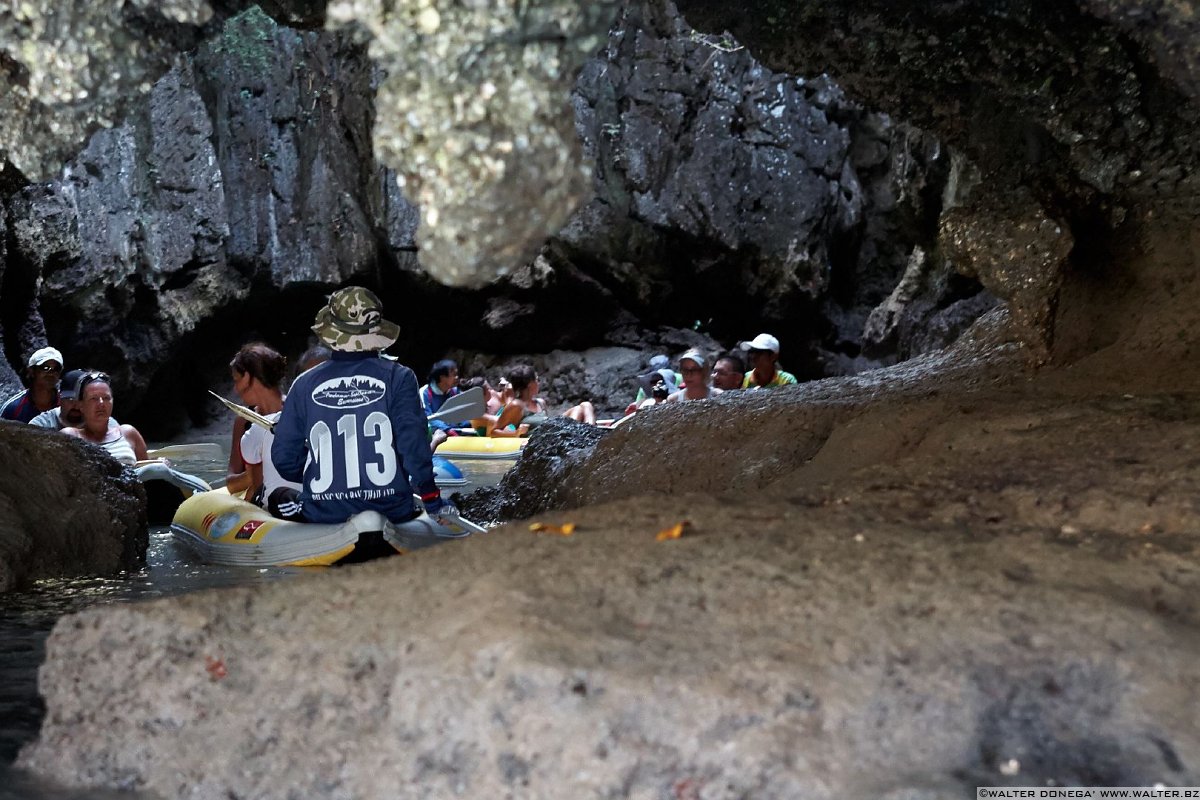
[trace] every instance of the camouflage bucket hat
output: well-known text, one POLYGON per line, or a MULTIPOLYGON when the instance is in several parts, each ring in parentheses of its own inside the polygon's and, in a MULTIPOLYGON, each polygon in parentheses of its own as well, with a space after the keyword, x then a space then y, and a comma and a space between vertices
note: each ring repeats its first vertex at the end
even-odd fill
POLYGON ((400 330, 397 325, 382 318, 382 304, 374 293, 364 287, 347 287, 336 292, 331 296, 328 305, 319 311, 312 329, 326 345, 337 351, 356 352, 384 350, 398 339, 400 330))

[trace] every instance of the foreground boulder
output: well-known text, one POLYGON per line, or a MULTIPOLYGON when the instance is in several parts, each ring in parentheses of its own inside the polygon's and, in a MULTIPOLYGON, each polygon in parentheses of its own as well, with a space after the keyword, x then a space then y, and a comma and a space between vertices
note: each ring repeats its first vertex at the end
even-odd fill
POLYGON ((33 580, 52 577, 111 574, 144 565, 148 539, 145 491, 135 475, 100 449, 61 434, 16 423, 0 422, 0 591, 6 591, 33 580))
MULTIPOLYGON (((1192 712, 1200 700, 1200 566, 1193 452, 1200 416, 1194 394, 1111 392, 1083 381, 1025 380, 1012 367, 1024 360, 1019 348, 978 335, 978 347, 859 378, 652 411, 601 439, 589 461, 543 472, 558 500, 586 472, 597 504, 555 512, 539 522, 576 525, 570 535, 518 525, 400 558, 270 585, 92 610, 59 621, 38 679, 48 711, 39 739, 23 750, 17 765, 72 785, 143 789, 171 797, 492 798, 958 798, 980 785, 1193 785, 1200 780, 1200 740, 1192 712), (726 414, 741 404, 745 423, 726 414)), ((544 436, 544 457, 554 459, 573 427, 563 422, 544 436)))

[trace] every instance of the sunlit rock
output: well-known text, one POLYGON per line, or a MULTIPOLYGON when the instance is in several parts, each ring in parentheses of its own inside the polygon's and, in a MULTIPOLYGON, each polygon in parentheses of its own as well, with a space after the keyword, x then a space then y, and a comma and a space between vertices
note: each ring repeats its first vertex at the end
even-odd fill
POLYGON ((533 258, 546 236, 558 230, 589 191, 588 172, 583 165, 568 100, 579 66, 602 45, 618 5, 614 0, 588 3, 560 0, 526 3, 507 0, 468 4, 417 0, 396 4, 367 0, 339 0, 328 7, 330 25, 356 24, 371 34, 370 53, 386 74, 378 88, 374 148, 382 161, 402 174, 405 194, 421 208, 419 238, 422 266, 437 279, 450 285, 479 286, 533 258))
POLYGON ((1039 363, 1048 357, 1053 334, 1052 322, 1064 265, 1074 243, 1074 236, 1059 223, 1049 218, 1026 191, 1015 191, 1001 204, 993 195, 971 205, 953 208, 943 215, 940 226, 941 243, 951 261, 960 273, 977 278, 995 295, 1007 301, 1016 333, 1030 348, 1031 359, 1039 363))
POLYGON ((97 0, 90 3, 19 0, 0 13, 0 162, 6 157, 28 177, 35 180, 49 177, 71 157, 95 129, 115 125, 168 67, 175 52, 195 44, 197 29, 209 20, 213 12, 206 0, 97 0))

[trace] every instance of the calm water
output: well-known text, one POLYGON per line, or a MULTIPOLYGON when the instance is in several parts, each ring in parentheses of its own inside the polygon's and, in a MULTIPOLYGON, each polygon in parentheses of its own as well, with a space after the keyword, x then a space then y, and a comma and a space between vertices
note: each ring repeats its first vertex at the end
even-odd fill
MULTIPOLYGON (((218 567, 194 563, 186 550, 177 546, 167 528, 151 528, 146 570, 118 577, 43 581, 24 592, 0 594, 0 800, 97 800, 141 797, 130 793, 75 792, 52 787, 9 767, 21 747, 36 737, 44 711, 36 689, 37 670, 44 656, 45 641, 55 622, 65 614, 93 606, 176 595, 195 590, 247 585, 283 580, 321 568, 251 567, 218 567)), ((513 461, 461 461, 455 462, 469 482, 465 487, 442 489, 445 497, 457 492, 467 493, 480 486, 495 485, 513 461)), ((225 476, 225 459, 192 458, 173 461, 175 468, 211 481, 225 476)))

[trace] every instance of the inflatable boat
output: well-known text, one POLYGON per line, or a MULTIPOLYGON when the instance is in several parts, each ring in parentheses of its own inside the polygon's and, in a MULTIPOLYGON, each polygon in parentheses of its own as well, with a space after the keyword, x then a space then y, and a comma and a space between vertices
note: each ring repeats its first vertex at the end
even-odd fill
POLYGON ((361 512, 343 523, 321 524, 291 522, 275 518, 262 508, 218 490, 195 494, 180 505, 171 526, 174 538, 192 550, 204 563, 239 566, 319 566, 357 562, 381 556, 407 552, 483 531, 481 527, 458 517, 432 518, 425 514, 402 524, 392 523, 376 511, 361 512))
POLYGON ((139 462, 134 468, 138 478, 144 486, 147 494, 147 520, 150 525, 165 525, 169 524, 181 503, 194 494, 208 492, 211 488, 207 482, 195 476, 176 470, 163 460, 139 462))
POLYGON ((507 437, 451 436, 438 446, 435 456, 448 457, 458 459, 516 459, 529 438, 507 437))
POLYGON ((436 485, 440 488, 449 488, 465 486, 468 482, 462 472, 455 464, 444 457, 435 454, 433 461, 436 485))

